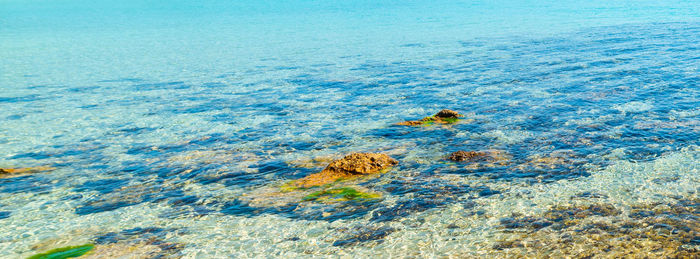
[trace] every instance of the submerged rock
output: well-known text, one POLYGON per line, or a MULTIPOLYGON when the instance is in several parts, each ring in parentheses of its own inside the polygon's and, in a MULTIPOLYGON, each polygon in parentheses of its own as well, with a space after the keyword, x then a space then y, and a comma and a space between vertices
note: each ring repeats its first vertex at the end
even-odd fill
POLYGON ((430 125, 435 123, 444 124, 449 124, 457 122, 460 118, 464 116, 453 110, 444 109, 432 116, 426 117, 420 120, 416 121, 406 121, 398 123, 396 125, 409 126, 413 126, 430 125))
POLYGON ((333 246, 347 247, 370 241, 375 241, 379 242, 391 233, 396 231, 396 229, 386 226, 379 227, 369 227, 357 229, 353 231, 348 231, 349 233, 344 237, 335 241, 333 244, 333 246))
POLYGON ((297 188, 308 188, 332 183, 339 180, 352 178, 359 176, 378 173, 387 170, 399 162, 385 154, 375 153, 353 153, 331 163, 321 172, 309 175, 307 177, 291 182, 288 187, 297 188))
POLYGON ((365 178, 361 177, 385 172, 399 162, 385 154, 375 153, 353 153, 332 162, 322 171, 287 183, 281 186, 277 185, 258 188, 241 195, 239 201, 229 203, 223 210, 225 214, 251 216, 269 213, 293 218, 334 221, 334 220, 360 217, 375 209, 381 200, 381 194, 370 190, 364 187, 352 184, 352 180, 367 180, 372 177, 365 178), (336 185, 340 181, 344 182, 336 185))
POLYGON ((491 150, 471 151, 457 151, 450 154, 447 158, 450 160, 458 162, 469 162, 464 168, 470 170, 474 170, 486 168, 502 167, 510 164, 512 159, 512 155, 503 150, 489 149, 491 150))
POLYGON ((451 153, 448 159, 455 161, 470 161, 477 160, 486 156, 487 155, 485 152, 465 151, 458 151, 451 153))
POLYGON ((555 257, 589 258, 598 256, 602 258, 698 258, 699 251, 700 230, 698 205, 700 200, 694 197, 679 197, 676 202, 662 202, 634 204, 626 211, 620 209, 611 204, 601 203, 574 205, 554 206, 542 215, 536 216, 504 218, 500 220, 502 230, 509 235, 492 247, 498 258, 514 254, 520 254, 526 257, 540 258, 555 257), (538 231, 549 227, 549 231, 538 231))
POLYGON ((13 168, 0 168, 0 178, 4 178, 9 177, 26 174, 38 173, 48 171, 54 170, 55 168, 54 167, 44 166, 39 166, 37 167, 13 168))

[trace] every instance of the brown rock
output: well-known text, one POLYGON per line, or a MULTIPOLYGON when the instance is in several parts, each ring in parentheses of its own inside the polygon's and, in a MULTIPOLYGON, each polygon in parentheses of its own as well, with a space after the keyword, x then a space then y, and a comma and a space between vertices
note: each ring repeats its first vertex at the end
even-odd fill
POLYGON ((444 109, 442 110, 433 116, 433 117, 440 118, 456 118, 463 117, 463 115, 461 115, 457 112, 452 110, 446 109, 444 109))
POLYGON ((351 178, 363 175, 378 173, 395 165, 399 162, 385 154, 373 153, 353 153, 331 163, 322 171, 318 173, 310 175, 304 178, 298 180, 293 183, 294 186, 300 188, 307 188, 331 183, 341 179, 351 178))
POLYGON ((486 156, 487 154, 483 152, 467 151, 457 151, 450 154, 449 159, 455 161, 472 161, 482 157, 486 156))

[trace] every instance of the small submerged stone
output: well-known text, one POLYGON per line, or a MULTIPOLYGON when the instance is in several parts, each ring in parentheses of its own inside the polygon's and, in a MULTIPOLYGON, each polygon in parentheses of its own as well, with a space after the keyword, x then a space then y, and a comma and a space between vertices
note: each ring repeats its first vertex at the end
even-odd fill
POLYGON ((364 242, 373 241, 379 242, 387 236, 397 230, 387 226, 382 226, 380 227, 368 227, 357 229, 348 233, 348 235, 340 239, 336 240, 333 244, 333 246, 345 247, 350 246, 356 245, 364 242))
POLYGON ((447 158, 453 161, 470 161, 479 160, 479 158, 483 158, 487 155, 485 152, 465 151, 458 151, 451 153, 449 157, 447 158))
POLYGON ((468 162, 469 164, 465 166, 465 169, 474 170, 486 168, 502 167, 510 164, 512 159, 512 155, 503 150, 489 149, 491 150, 471 151, 457 151, 450 154, 447 158, 450 160, 458 162, 468 162))
POLYGON ((353 153, 331 163, 321 172, 309 175, 304 178, 294 181, 283 187, 288 189, 301 188, 307 188, 329 184, 339 180, 348 179, 360 176, 379 173, 388 169, 398 164, 398 161, 384 154, 376 153, 353 153))
POLYGON ((95 246, 92 244, 84 244, 86 245, 64 247, 51 250, 44 253, 38 254, 30 257, 27 259, 58 259, 71 258, 78 257, 84 255, 92 250, 95 246))
POLYGON ((432 116, 426 117, 420 120, 416 121, 406 121, 398 123, 396 125, 408 126, 412 126, 431 125, 435 123, 442 124, 451 124, 460 120, 458 119, 464 116, 453 110, 444 109, 432 116))

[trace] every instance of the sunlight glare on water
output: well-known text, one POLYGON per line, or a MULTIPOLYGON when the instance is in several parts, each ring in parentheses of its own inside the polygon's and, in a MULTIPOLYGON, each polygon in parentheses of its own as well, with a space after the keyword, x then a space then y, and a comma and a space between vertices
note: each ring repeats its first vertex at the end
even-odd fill
POLYGON ((246 257, 630 257, 695 257, 700 253, 699 193, 700 189, 700 1, 283 1, 156 1, 0 0, 0 149, 0 169, 34 168, 28 173, 0 173, 0 258, 22 258, 65 246, 96 244, 90 256, 217 258, 246 257), (321 170, 332 161, 352 152, 380 152, 397 159, 400 164, 381 174, 335 183, 336 187, 350 188, 378 196, 369 200, 312 200, 313 193, 327 187, 288 191, 285 185, 321 170), (465 116, 452 125, 400 126, 395 123, 423 118, 449 108, 465 116), (456 162, 445 159, 459 149, 488 155, 480 161, 456 162))

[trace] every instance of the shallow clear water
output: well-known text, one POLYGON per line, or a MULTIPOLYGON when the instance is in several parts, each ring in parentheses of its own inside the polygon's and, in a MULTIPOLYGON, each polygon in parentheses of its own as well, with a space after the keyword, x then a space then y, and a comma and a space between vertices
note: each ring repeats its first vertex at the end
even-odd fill
POLYGON ((190 258, 336 256, 425 257, 611 256, 697 256, 700 250, 700 165, 700 2, 633 1, 552 2, 530 1, 465 2, 374 1, 204 2, 125 1, 118 4, 77 1, 4 1, 0 2, 0 168, 51 166, 56 170, 0 179, 0 257, 23 257, 57 247, 93 243, 105 249, 190 258), (371 202, 314 203, 300 201, 307 192, 280 193, 279 186, 323 169, 327 162, 352 152, 385 152, 401 162, 390 172, 341 184, 382 194, 382 198, 371 202), (467 115, 453 126, 405 127, 393 124, 430 115, 446 107, 467 115), (449 162, 445 156, 457 150, 487 151, 499 154, 500 160, 489 164, 449 162))

